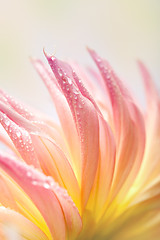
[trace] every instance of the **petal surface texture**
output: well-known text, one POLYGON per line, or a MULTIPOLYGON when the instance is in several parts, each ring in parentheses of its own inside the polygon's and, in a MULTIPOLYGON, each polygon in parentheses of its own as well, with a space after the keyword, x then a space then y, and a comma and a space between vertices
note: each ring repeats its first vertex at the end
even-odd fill
POLYGON ((72 234, 76 235, 80 230, 81 226, 81 222, 80 217, 76 208, 74 204, 70 198, 65 191, 58 186, 52 179, 47 177, 33 168, 26 165, 12 158, 8 158, 8 157, 1 154, 0 157, 0 165, 3 170, 16 181, 29 196, 35 204, 39 210, 46 221, 52 235, 54 239, 66 239, 66 234, 72 235, 72 234))
POLYGON ((93 49, 87 49, 97 68, 82 68, 79 64, 70 61, 66 62, 44 52, 47 64, 39 59, 31 59, 32 64, 47 88, 57 113, 57 120, 23 104, 0 89, 0 205, 0 239, 5 240, 87 240, 159 240, 160 232, 160 100, 159 93, 153 82, 148 70, 142 62, 138 60, 138 65, 143 81, 145 91, 146 103, 146 108, 140 107, 137 101, 112 68, 109 62, 102 58, 93 49))

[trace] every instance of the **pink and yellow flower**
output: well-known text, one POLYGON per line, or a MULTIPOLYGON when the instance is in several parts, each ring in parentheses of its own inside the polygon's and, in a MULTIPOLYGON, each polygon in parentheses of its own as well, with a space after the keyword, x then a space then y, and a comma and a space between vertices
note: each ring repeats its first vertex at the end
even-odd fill
POLYGON ((45 52, 50 68, 36 58, 32 62, 48 89, 55 105, 59 118, 60 124, 45 116, 24 106, 0 89, 0 121, 2 125, 0 139, 6 146, 6 152, 0 151, 0 239, 58 240, 108 240, 158 240, 160 235, 160 106, 160 98, 147 70, 141 62, 138 63, 143 77, 147 99, 147 107, 145 113, 140 110, 130 93, 113 71, 108 62, 97 55, 94 51, 89 49, 90 54, 99 69, 99 74, 90 68, 89 75, 76 64, 72 63, 72 67, 68 64, 59 60, 53 56, 48 56, 45 52))

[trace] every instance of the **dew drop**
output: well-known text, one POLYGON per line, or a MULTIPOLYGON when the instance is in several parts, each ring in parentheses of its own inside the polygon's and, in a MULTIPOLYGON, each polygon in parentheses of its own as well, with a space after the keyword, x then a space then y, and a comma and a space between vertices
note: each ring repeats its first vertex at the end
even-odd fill
POLYGON ((58 68, 58 73, 61 78, 63 74, 62 73, 61 69, 58 68))
POLYGON ((21 136, 21 132, 17 131, 16 134, 18 138, 21 136))
POLYGON ((80 93, 75 89, 73 89, 73 93, 77 95, 80 93))
POLYGON ((33 185, 37 185, 37 181, 33 180, 32 183, 33 185))
POLYGON ((66 83, 66 79, 65 78, 61 78, 63 79, 63 85, 67 84, 66 83))
POLYGON ((69 84, 71 85, 72 84, 72 80, 68 77, 67 79, 69 84))
POLYGON ((29 170, 27 173, 28 178, 29 176, 30 178, 32 174, 29 170))
POLYGON ((81 140, 82 144, 84 141, 84 139, 82 137, 81 140))
POLYGON ((51 186, 47 183, 44 183, 43 186, 45 189, 49 189, 50 187, 51 186))

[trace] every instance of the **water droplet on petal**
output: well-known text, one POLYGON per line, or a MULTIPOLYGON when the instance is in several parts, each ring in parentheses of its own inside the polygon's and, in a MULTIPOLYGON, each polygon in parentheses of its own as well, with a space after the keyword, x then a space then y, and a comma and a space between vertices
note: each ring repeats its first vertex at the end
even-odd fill
POLYGON ((78 95, 80 93, 75 89, 72 90, 74 94, 78 95))
POLYGON ((32 183, 33 185, 37 185, 37 181, 33 180, 32 183))
POLYGON ((71 85, 72 84, 72 80, 68 77, 67 79, 69 84, 71 85))
POLYGON ((28 178, 29 176, 30 178, 32 174, 29 170, 27 173, 28 178))
POLYGON ((47 183, 45 183, 43 184, 44 188, 49 189, 50 187, 51 186, 47 183))
POLYGON ((17 131, 16 134, 18 138, 21 136, 21 132, 17 131))
POLYGON ((58 73, 61 78, 63 74, 62 73, 61 69, 59 67, 58 69, 58 73))

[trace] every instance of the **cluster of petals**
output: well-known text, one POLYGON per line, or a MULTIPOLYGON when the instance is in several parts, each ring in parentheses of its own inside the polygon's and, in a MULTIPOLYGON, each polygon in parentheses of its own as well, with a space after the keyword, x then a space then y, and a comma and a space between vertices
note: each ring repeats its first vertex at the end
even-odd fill
POLYGON ((109 63, 98 55, 95 51, 88 49, 89 53, 97 66, 98 72, 91 68, 84 70, 77 64, 73 62, 69 64, 59 60, 54 56, 45 55, 48 63, 47 65, 38 59, 31 59, 32 63, 46 86, 52 98, 59 118, 59 123, 51 118, 23 105, 0 89, 0 139, 1 143, 0 163, 0 239, 5 240, 15 239, 20 240, 26 239, 35 240, 108 240, 158 240, 160 235, 160 99, 157 91, 145 66, 139 61, 138 65, 143 79, 146 96, 146 110, 141 110, 135 100, 112 69, 109 63))

